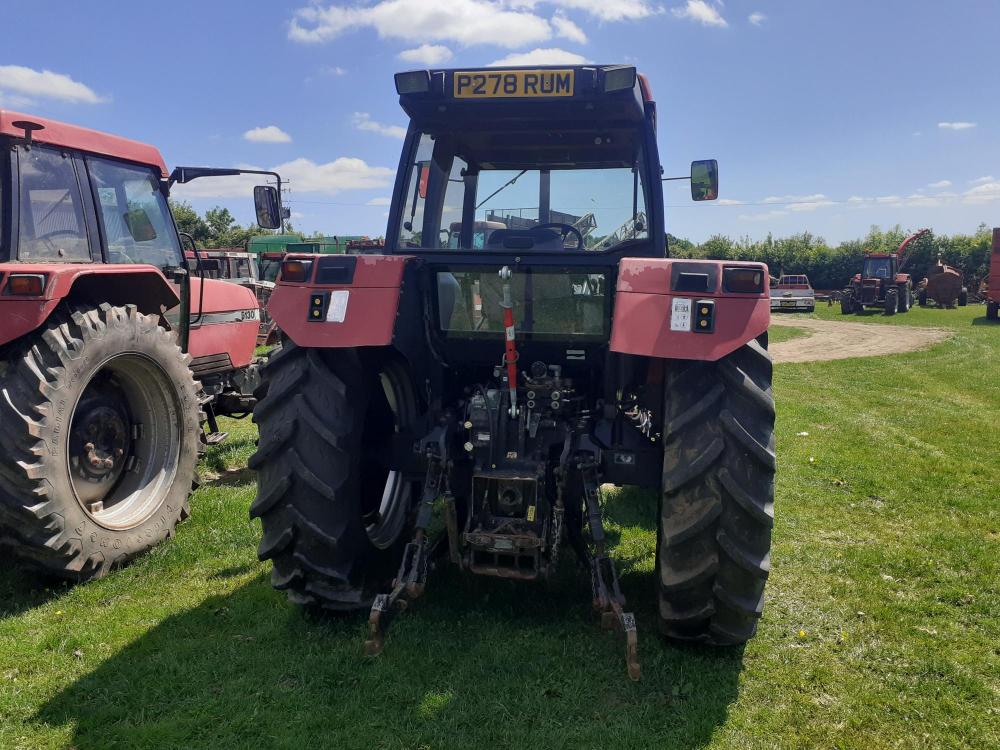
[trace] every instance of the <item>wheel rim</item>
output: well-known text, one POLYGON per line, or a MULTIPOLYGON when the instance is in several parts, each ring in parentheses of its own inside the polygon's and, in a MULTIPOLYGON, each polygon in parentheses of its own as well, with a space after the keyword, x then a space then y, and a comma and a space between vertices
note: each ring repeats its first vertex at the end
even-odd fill
POLYGON ((413 393, 405 374, 401 369, 391 365, 381 369, 366 415, 363 443, 362 472, 363 519, 370 542, 377 548, 386 549, 395 544, 406 524, 411 504, 413 481, 401 470, 391 465, 396 435, 411 426, 415 418, 416 410, 413 393))
POLYGON ((67 449, 70 484, 80 507, 96 523, 111 530, 127 530, 142 525, 158 510, 176 479, 183 435, 179 417, 180 405, 175 388, 163 369, 145 355, 121 354, 108 359, 99 367, 82 392, 72 411, 67 449))

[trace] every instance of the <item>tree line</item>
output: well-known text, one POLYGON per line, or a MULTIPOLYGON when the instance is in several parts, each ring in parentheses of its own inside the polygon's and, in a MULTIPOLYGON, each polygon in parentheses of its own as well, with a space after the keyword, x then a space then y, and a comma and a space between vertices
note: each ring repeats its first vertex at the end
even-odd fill
MULTIPOLYGON (((179 232, 188 234, 193 238, 198 247, 209 248, 227 248, 244 247, 252 236, 280 234, 279 232, 263 229, 253 223, 242 227, 227 208, 217 206, 200 215, 189 203, 171 199, 169 203, 179 232)), ((290 222, 286 222, 283 234, 295 234, 307 239, 321 238, 323 233, 317 232, 307 236, 297 231, 290 222)))
MULTIPOLYGON (((723 235, 714 235, 701 245, 668 235, 669 254, 674 257, 720 260, 743 260, 767 263, 772 275, 789 274, 807 274, 814 288, 834 290, 846 287, 851 277, 860 271, 865 252, 895 252, 901 243, 911 232, 897 225, 886 231, 874 225, 865 237, 830 245, 821 237, 805 232, 782 238, 776 238, 769 234, 764 240, 755 240, 745 237, 735 240, 723 235)), ((920 238, 908 246, 905 272, 911 274, 915 281, 924 278, 940 257, 944 263, 961 271, 969 288, 973 288, 988 274, 991 248, 991 229, 982 223, 973 234, 938 235, 931 233, 920 238)))

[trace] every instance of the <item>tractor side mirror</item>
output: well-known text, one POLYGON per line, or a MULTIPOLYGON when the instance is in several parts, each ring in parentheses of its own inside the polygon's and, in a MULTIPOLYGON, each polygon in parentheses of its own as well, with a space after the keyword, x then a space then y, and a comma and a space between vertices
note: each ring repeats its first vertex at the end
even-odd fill
POLYGON ((692 200, 697 201, 714 200, 718 198, 719 179, 718 174, 718 164, 716 160, 700 160, 691 162, 690 183, 692 200))
POLYGON ((256 218, 259 226, 265 229, 279 229, 281 225, 281 213, 278 192, 274 186, 266 185, 260 185, 254 187, 254 198, 256 218))
POLYGON ((124 222, 134 240, 138 242, 145 242, 156 239, 157 235, 154 227, 147 212, 142 208, 132 208, 123 215, 124 222))

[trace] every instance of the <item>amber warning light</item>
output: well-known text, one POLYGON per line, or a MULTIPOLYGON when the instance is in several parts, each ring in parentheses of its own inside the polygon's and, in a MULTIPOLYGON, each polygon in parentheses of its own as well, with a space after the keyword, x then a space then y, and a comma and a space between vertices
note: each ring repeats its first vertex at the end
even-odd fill
POLYGON ((13 274, 9 278, 6 288, 6 294, 10 295, 25 296, 41 296, 44 290, 46 279, 44 275, 40 274, 13 274))

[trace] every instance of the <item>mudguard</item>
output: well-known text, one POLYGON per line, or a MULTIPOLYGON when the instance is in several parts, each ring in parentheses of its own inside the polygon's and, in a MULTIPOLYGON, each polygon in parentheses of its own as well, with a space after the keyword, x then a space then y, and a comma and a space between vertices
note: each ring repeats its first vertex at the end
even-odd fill
POLYGON ((397 317, 405 265, 413 256, 393 255, 288 255, 285 260, 300 260, 310 263, 306 281, 299 283, 288 282, 279 278, 268 302, 268 311, 280 329, 298 346, 320 348, 340 348, 364 346, 385 346, 392 342, 397 317))
POLYGON ((620 260, 610 344, 611 351, 648 357, 716 361, 764 333, 770 325, 769 275, 766 264, 741 262, 630 258, 620 260), (758 293, 737 293, 726 290, 722 280, 726 268, 745 268, 762 272, 762 290, 758 293))
POLYGON ((179 299, 173 287, 156 267, 143 265, 59 264, 3 263, 0 267, 0 345, 8 343, 40 327, 60 302, 67 297, 105 301, 117 305, 132 303, 143 313, 155 314, 178 305, 179 299), (45 286, 42 295, 36 297, 12 296, 7 293, 7 277, 11 274, 39 274, 45 276, 45 286))

